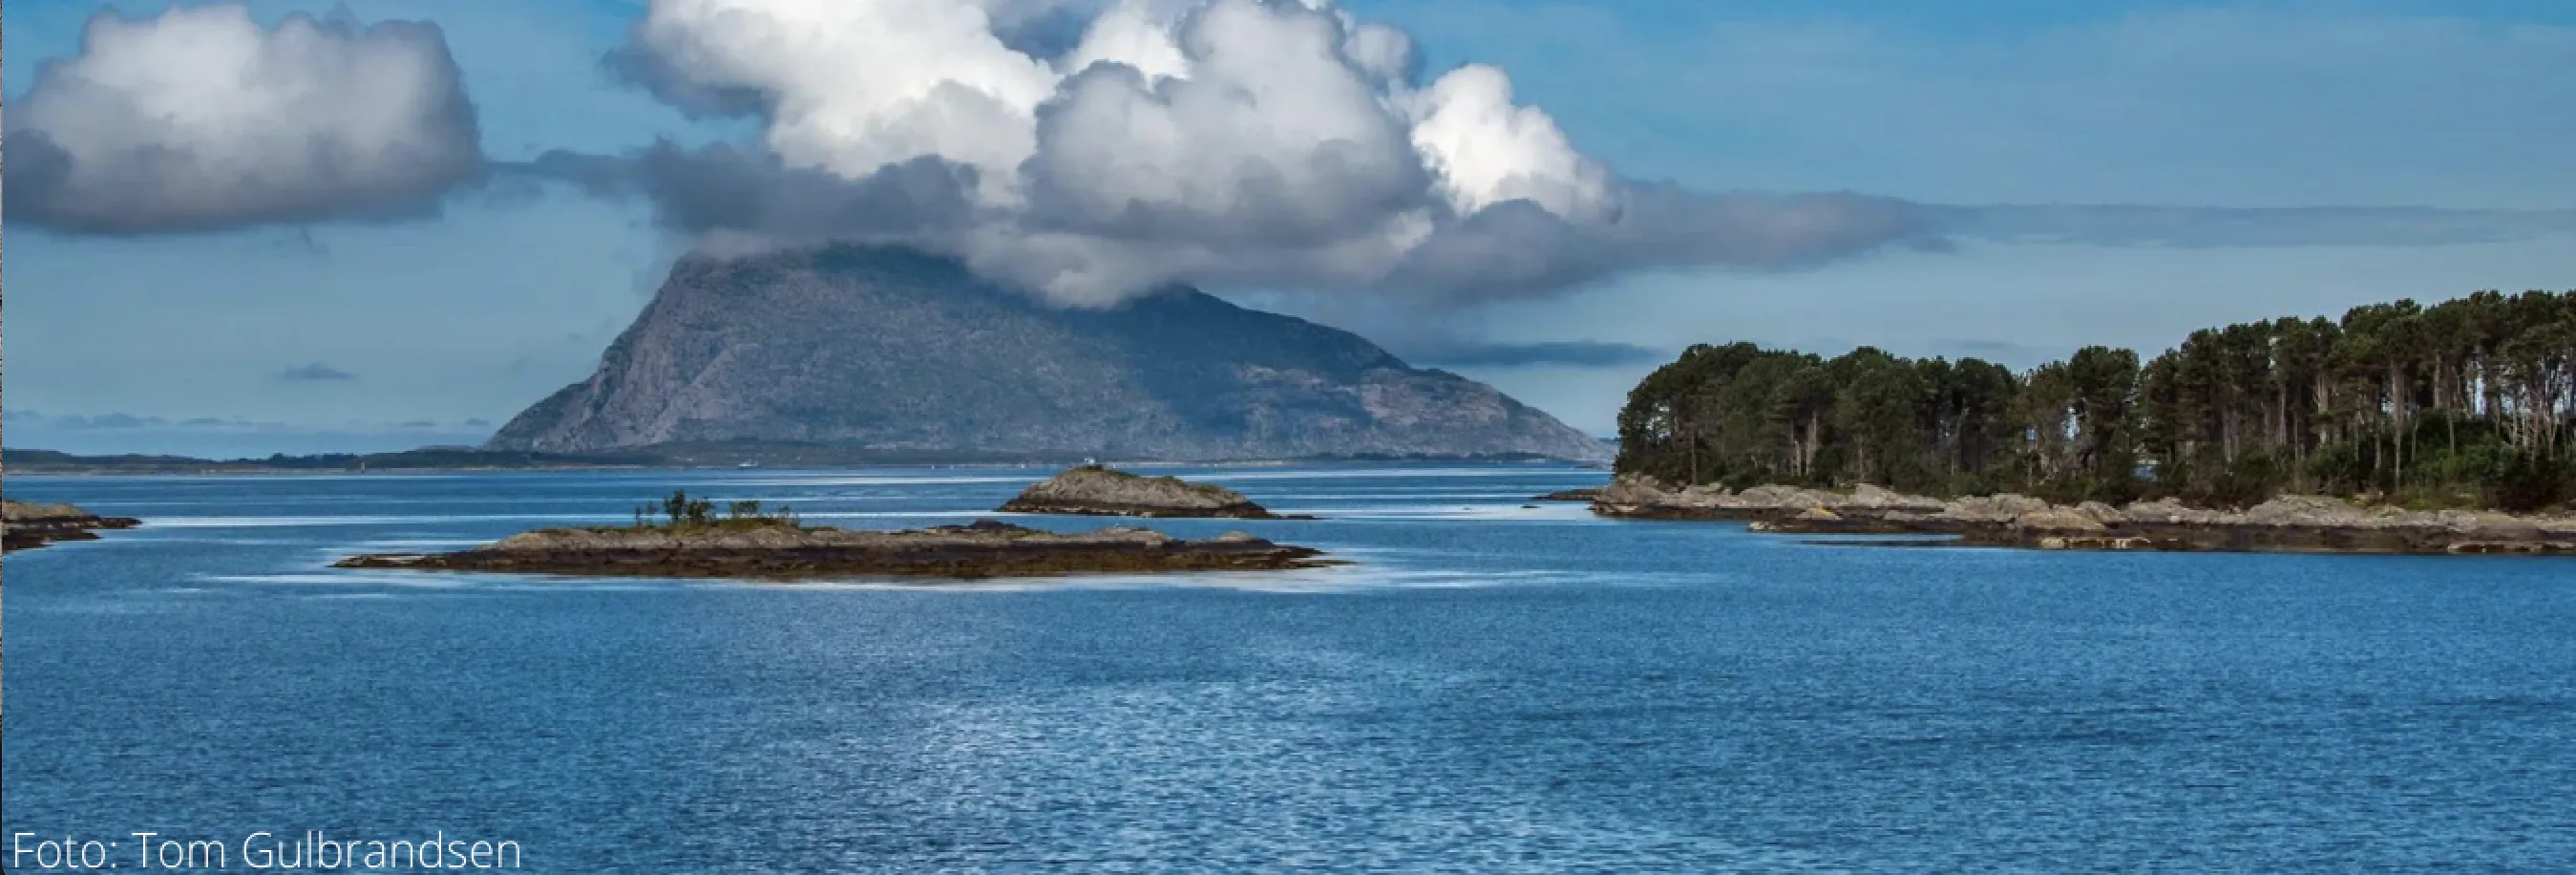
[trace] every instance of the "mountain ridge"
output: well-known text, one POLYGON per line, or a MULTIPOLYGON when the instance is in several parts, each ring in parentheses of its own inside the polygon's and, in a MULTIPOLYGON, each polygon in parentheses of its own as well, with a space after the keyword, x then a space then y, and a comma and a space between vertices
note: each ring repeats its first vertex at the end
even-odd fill
POLYGON ((1609 453, 1599 442, 1481 383, 1440 370, 1418 369, 1357 335, 1297 318, 1244 308, 1192 289, 1174 288, 1108 309, 1062 309, 976 278, 953 260, 905 250, 839 244, 729 259, 698 257, 682 260, 638 319, 609 346, 593 376, 548 396, 512 419, 485 446, 498 451, 597 452, 672 443, 793 442, 911 450, 1072 451, 1181 461, 1336 456, 1537 456, 1601 462, 1609 453))

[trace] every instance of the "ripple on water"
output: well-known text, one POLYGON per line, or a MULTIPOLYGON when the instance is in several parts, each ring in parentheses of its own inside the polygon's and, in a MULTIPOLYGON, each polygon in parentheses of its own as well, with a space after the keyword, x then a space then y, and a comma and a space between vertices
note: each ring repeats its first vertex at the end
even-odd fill
MULTIPOLYGON (((2575 855, 2576 576, 2566 562, 1837 548, 1721 525, 1594 520, 1576 503, 1525 508, 1514 498, 1599 480, 1600 472, 1555 466, 1174 468, 1323 521, 1241 525, 1356 563, 1297 572, 932 583, 889 581, 805 584, 477 576, 327 569, 340 554, 478 544, 535 525, 596 521, 676 487, 864 519, 975 517, 1045 470, 794 472, 544 472, 415 479, 9 478, 12 498, 76 501, 96 494, 146 508, 225 497, 216 517, 153 516, 145 529, 9 556, 6 815, 12 829, 165 823, 221 834, 313 828, 392 835, 429 826, 527 842, 532 871, 2358 872, 2561 872, 2575 855)), ((1174 519, 1147 524, 1193 538, 1238 524, 1174 519)))

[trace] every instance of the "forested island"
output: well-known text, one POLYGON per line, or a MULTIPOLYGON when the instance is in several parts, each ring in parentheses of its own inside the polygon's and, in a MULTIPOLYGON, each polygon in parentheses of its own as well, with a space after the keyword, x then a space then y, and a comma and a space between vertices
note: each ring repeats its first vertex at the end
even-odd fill
POLYGON ((2339 320, 2287 318, 2201 330, 2149 361, 2128 350, 2095 346, 2024 373, 1983 360, 1909 359, 1866 347, 1833 359, 1740 344, 1693 347, 1643 380, 1621 413, 1617 479, 1592 505, 1603 516, 1751 521, 1759 531, 1842 534, 1942 534, 1955 543, 2061 549, 2576 554, 2576 439, 2576 294, 2486 292, 2428 307, 2410 301, 2355 307, 2339 320))
POLYGON ((1938 497, 2022 493, 2062 504, 2174 500, 2198 508, 2249 508, 2281 495, 2323 495, 2415 510, 2490 509, 2527 513, 2568 506, 2576 492, 2576 292, 2483 293, 2425 307, 2411 300, 2355 307, 2339 319, 2291 317, 2199 330, 2150 360, 2131 350, 2094 346, 2025 373, 1983 360, 1910 359, 1865 347, 1833 359, 1746 344, 1694 346, 1638 384, 1619 417, 1618 474, 1676 485, 1848 487, 1865 482, 1938 497))

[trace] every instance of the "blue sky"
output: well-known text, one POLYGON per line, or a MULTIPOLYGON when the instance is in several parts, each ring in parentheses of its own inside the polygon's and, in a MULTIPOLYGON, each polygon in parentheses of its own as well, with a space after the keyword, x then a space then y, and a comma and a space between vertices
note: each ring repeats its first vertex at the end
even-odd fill
MULTIPOLYGON (((1509 69, 1522 100, 1547 109, 1577 147, 1627 176, 1708 190, 1849 191, 1940 204, 2133 204, 2201 208, 2423 206, 2467 211, 2576 209, 2576 4, 2556 2, 1790 2, 1375 0, 1348 8, 1411 31, 1434 71, 1473 61, 1509 69)), ((510 186, 453 195, 437 218, 141 237, 84 237, 21 229, 9 263, 8 445, 93 451, 290 452, 474 441, 529 402, 588 373, 602 348, 638 311, 679 247, 638 207, 510 186), (310 379, 315 363, 346 378, 310 379)), ((1435 335, 1517 344, 1609 342, 1662 350, 1739 339, 1833 351, 1867 343, 1914 354, 1977 355, 2028 366, 2096 341, 2156 350, 2195 326, 2289 313, 2333 313, 2363 301, 2576 285, 2576 240, 2561 232, 2473 242, 2372 239, 2305 245, 2149 245, 1964 239, 1953 252, 1890 251, 1793 271, 1706 270, 1633 274, 1567 295, 1424 315, 1338 298, 1245 294, 1375 336, 1400 352, 1435 335)), ((693 143, 749 137, 745 123, 693 121, 601 72, 641 2, 348 2, 358 19, 418 18, 440 23, 479 113, 484 150, 503 161, 557 148, 613 153, 664 138, 693 143)), ((1488 361, 1460 369, 1598 433, 1649 361, 1522 366, 1488 361)), ((94 4, 29 1, 5 9, 13 44, 0 77, 16 102, 43 60, 72 53, 94 4)), ((263 20, 332 4, 254 2, 263 20)))

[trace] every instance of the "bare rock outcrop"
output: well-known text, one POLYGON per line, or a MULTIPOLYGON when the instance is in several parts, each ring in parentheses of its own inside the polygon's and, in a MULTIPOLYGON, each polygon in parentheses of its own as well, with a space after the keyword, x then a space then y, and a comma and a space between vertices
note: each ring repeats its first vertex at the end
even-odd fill
POLYGON ((2111 550, 2576 555, 2576 518, 2463 511, 2414 511, 2386 506, 2367 507, 2324 496, 2281 496, 2240 512, 2194 508, 2168 498, 2116 508, 2097 501, 2062 507, 2033 497, 2007 493, 1940 502, 1865 485, 1846 493, 1790 486, 1761 486, 1734 492, 1706 485, 1674 490, 1647 478, 1622 478, 1603 490, 1593 509, 1606 517, 1747 520, 1755 531, 1812 534, 1947 534, 1962 544, 2072 550, 2111 550))
POLYGON ((1854 488, 1848 499, 1835 506, 1847 509, 1865 509, 1886 512, 1925 513, 1938 513, 1946 509, 1946 503, 1939 500, 1917 495, 1911 495, 1869 484, 1862 484, 1854 488))
POLYGON ((2015 518, 2010 527, 2016 532, 2051 535, 2089 535, 2106 533, 2108 529, 2102 521, 2078 508, 2052 507, 2025 513, 2015 518))
POLYGON ((1943 519, 1965 524, 2007 524, 2027 514, 2044 511, 2052 507, 2047 502, 2031 497, 2010 493, 2000 493, 1995 495, 1965 498, 1948 503, 1939 514, 1943 519))
POLYGON ((1190 483, 1173 476, 1147 477, 1090 463, 1069 469, 1029 487, 999 508, 1001 512, 1144 517, 1178 517, 1268 519, 1282 518, 1239 493, 1221 487, 1190 483))
POLYGON ((2176 499, 2166 498, 2150 502, 2133 502, 2123 510, 2123 515, 2132 522, 2155 524, 2215 524, 2223 521, 2227 515, 2222 512, 2186 506, 2176 499))
POLYGON ((123 517, 104 517, 70 504, 39 504, 0 499, 0 542, 5 550, 17 550, 43 546, 54 541, 97 540, 96 531, 132 528, 140 524, 140 520, 123 517))
POLYGON ((1625 476, 1602 488, 1594 498, 1594 511, 1606 516, 1670 518, 1697 518, 1780 522, 1809 510, 1881 515, 1895 513, 1927 514, 1940 512, 1945 504, 1935 499, 1905 494, 1866 484, 1848 492, 1780 485, 1762 485, 1736 491, 1713 485, 1696 485, 1672 490, 1650 477, 1625 476))

